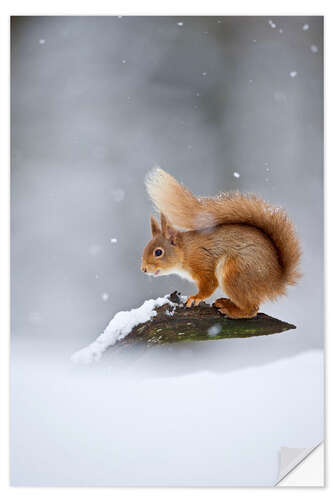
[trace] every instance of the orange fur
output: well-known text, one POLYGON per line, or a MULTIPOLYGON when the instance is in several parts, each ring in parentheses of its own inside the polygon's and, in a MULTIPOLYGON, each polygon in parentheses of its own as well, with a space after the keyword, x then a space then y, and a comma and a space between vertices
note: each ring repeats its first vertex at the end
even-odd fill
POLYGON ((147 179, 147 189, 156 207, 161 213, 161 228, 156 221, 152 222, 153 238, 145 248, 142 261, 142 269, 150 273, 165 274, 172 272, 191 277, 198 287, 198 293, 194 296, 189 297, 187 305, 197 304, 202 300, 209 297, 220 284, 230 299, 220 299, 214 303, 221 312, 233 318, 254 316, 257 312, 260 304, 267 299, 272 300, 285 293, 286 286, 295 284, 300 276, 298 268, 301 251, 294 228, 285 211, 274 207, 253 195, 245 195, 240 193, 222 194, 214 198, 197 198, 162 169, 155 169, 147 179), (163 248, 163 255, 158 257, 154 254, 156 247, 163 248))

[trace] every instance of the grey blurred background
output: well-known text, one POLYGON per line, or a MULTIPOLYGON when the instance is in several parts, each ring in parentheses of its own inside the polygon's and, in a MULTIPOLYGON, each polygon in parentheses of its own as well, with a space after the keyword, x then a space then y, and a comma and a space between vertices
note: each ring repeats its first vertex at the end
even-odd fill
POLYGON ((146 278, 140 271, 141 252, 150 237, 149 216, 152 209, 144 188, 144 175, 157 164, 182 181, 196 194, 209 195, 232 189, 256 192, 269 201, 286 207, 297 227, 304 251, 302 283, 277 303, 264 305, 262 310, 297 324, 298 330, 292 341, 301 349, 322 346, 323 336, 323 21, 321 17, 180 17, 13 17, 11 40, 11 138, 12 334, 17 337, 68 340, 78 348, 95 338, 117 311, 139 306, 145 299, 160 296, 177 289, 186 294, 193 292, 193 286, 177 277, 146 278))

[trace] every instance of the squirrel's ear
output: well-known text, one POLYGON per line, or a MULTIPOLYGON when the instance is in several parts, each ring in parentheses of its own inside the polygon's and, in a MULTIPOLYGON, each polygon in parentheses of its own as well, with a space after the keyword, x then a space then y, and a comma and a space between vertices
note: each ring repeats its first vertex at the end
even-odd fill
POLYGON ((178 243, 178 231, 172 227, 168 225, 167 228, 166 233, 166 237, 170 242, 172 245, 176 246, 178 243))
POLYGON ((178 231, 172 227, 165 216, 161 212, 161 227, 163 236, 169 240, 172 245, 176 245, 177 243, 178 231))
POLYGON ((151 214, 150 221, 152 235, 154 238, 157 234, 161 233, 161 230, 159 224, 155 218, 151 214))
POLYGON ((162 213, 160 214, 161 230, 162 234, 166 237, 167 237, 167 231, 168 223, 166 218, 164 214, 162 213))

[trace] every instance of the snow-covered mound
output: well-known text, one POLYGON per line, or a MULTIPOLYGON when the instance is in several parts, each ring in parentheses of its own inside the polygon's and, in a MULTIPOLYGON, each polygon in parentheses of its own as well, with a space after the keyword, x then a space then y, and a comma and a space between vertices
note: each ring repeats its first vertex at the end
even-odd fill
POLYGON ((110 322, 102 334, 97 337, 97 339, 86 347, 76 352, 71 356, 71 360, 75 363, 89 364, 100 359, 103 352, 109 347, 115 344, 117 341, 122 339, 131 332, 134 327, 140 324, 147 322, 157 314, 156 308, 169 303, 174 309, 178 305, 168 299, 169 295, 161 298, 147 300, 138 308, 127 311, 121 311, 116 314, 110 322))

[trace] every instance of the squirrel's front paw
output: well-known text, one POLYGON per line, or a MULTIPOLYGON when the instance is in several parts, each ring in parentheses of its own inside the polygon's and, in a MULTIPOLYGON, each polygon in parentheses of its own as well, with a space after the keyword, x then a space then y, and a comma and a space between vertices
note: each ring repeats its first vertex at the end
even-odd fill
POLYGON ((186 307, 190 308, 192 305, 196 306, 203 300, 194 296, 189 296, 186 302, 186 307))

